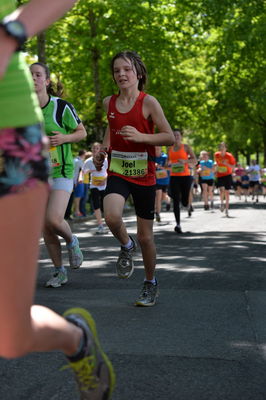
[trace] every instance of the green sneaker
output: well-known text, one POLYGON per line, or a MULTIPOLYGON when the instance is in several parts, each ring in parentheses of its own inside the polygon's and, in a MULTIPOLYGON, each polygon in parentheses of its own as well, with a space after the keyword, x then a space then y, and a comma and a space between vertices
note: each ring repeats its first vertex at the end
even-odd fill
POLYGON ((156 299, 159 295, 159 293, 158 284, 156 280, 156 285, 155 285, 150 282, 144 281, 143 287, 138 298, 135 303, 136 306, 144 306, 146 307, 155 305, 156 299))
POLYGON ((81 400, 109 400, 112 394, 115 384, 115 374, 111 363, 106 355, 101 348, 97 334, 95 323, 90 313, 84 309, 80 308, 73 308, 66 311, 63 315, 68 321, 80 327, 85 334, 86 340, 86 352, 83 358, 78 361, 68 361, 69 365, 65 368, 71 367, 73 371, 79 388, 81 400))
POLYGON ((73 245, 67 245, 67 247, 69 258, 69 262, 70 268, 75 269, 79 268, 81 265, 83 261, 83 255, 81 251, 79 246, 79 242, 77 236, 73 235, 73 239, 74 243, 73 245))
POLYGON ((128 249, 127 249, 122 246, 119 255, 116 265, 117 276, 120 278, 125 279, 129 278, 132 274, 134 270, 133 254, 134 254, 137 248, 137 244, 133 237, 129 236, 133 243, 133 244, 132 248, 128 249))

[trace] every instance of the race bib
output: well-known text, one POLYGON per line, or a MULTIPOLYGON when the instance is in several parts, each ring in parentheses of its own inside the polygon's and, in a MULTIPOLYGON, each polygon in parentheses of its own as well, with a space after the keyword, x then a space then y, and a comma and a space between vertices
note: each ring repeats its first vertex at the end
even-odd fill
POLYGON ((201 171, 201 176, 210 176, 211 173, 211 169, 208 168, 201 171))
POLYGON ((168 177, 167 170, 163 169, 159 169, 157 170, 156 171, 156 179, 163 179, 168 177))
POLYGON ((51 147, 49 150, 49 154, 50 158, 51 166, 54 167, 60 166, 60 160, 57 147, 51 147))
POLYGON ((174 163, 176 164, 172 164, 171 169, 172 173, 180 173, 184 172, 185 168, 185 165, 181 163, 174 163))
POLYGON ((109 170, 124 176, 129 177, 136 178, 143 177, 147 174, 148 168, 148 152, 132 152, 128 153, 112 150, 111 155, 111 161, 109 170))
POLYGON ((104 186, 106 182, 106 177, 102 176, 92 176, 91 184, 95 186, 104 186))
POLYGON ((218 166, 218 172, 224 173, 227 172, 227 167, 225 166, 218 166))

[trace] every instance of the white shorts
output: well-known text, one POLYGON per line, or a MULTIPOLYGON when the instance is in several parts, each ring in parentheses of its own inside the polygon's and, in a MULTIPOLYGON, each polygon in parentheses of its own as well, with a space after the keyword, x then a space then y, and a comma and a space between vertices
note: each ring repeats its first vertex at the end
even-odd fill
POLYGON ((51 190, 61 190, 65 191, 69 193, 72 193, 73 189, 73 179, 63 178, 53 178, 52 181, 51 186, 51 190))

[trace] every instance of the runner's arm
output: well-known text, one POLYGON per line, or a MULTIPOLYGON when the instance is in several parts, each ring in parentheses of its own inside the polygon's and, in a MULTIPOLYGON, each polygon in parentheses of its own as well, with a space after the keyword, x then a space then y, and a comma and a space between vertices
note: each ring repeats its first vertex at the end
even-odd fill
POLYGON ((188 156, 189 154, 188 164, 191 166, 196 166, 197 164, 197 159, 192 149, 189 145, 185 145, 188 156))
MULTIPOLYGON (((32 0, 32 1, 14 11, 8 18, 18 20, 24 25, 28 37, 30 37, 45 29, 51 24, 62 16, 72 7, 76 0, 32 0)), ((4 30, 0 27, 0 52, 1 56, 0 61, 0 79, 4 74, 10 58, 16 49, 18 45, 17 41, 10 36, 6 34, 4 30)))
POLYGON ((60 145, 64 143, 76 143, 80 141, 86 137, 87 133, 83 124, 79 123, 73 133, 67 135, 57 131, 52 132, 56 134, 54 135, 49 137, 51 145, 56 146, 60 145))

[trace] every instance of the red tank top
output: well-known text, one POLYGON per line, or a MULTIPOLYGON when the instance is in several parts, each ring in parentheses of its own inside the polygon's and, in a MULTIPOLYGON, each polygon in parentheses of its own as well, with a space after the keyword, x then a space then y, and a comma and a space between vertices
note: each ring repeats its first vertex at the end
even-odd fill
POLYGON ((119 95, 113 95, 110 100, 107 115, 110 131, 110 152, 111 156, 109 162, 108 176, 114 175, 122 177, 126 180, 140 185, 147 186, 156 185, 155 170, 155 146, 127 141, 119 133, 123 126, 128 125, 135 127, 140 132, 144 134, 154 134, 154 123, 146 119, 143 115, 143 100, 147 94, 141 91, 134 105, 129 112, 125 113, 119 112, 116 107, 116 101, 119 95))
POLYGON ((170 175, 173 176, 189 176, 190 174, 189 168, 187 163, 183 164, 177 161, 180 159, 184 160, 188 160, 188 155, 186 151, 185 150, 184 144, 181 144, 180 149, 178 150, 174 150, 174 146, 172 146, 169 150, 168 156, 171 164, 171 171, 170 175))

